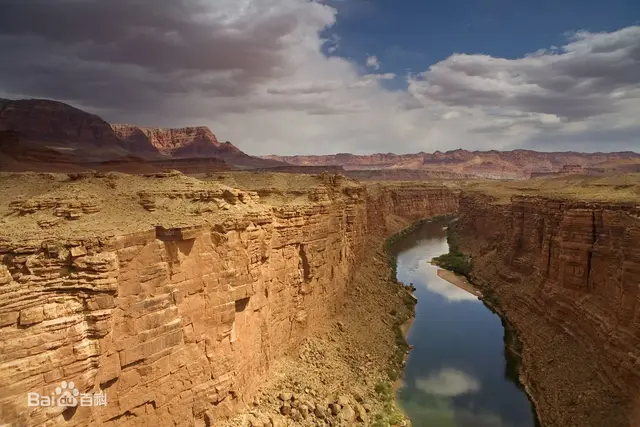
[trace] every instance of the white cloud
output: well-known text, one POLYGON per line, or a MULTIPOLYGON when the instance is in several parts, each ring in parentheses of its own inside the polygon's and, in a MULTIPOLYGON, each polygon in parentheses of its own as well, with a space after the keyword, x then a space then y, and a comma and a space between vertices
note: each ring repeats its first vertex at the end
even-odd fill
POLYGON ((519 59, 506 59, 480 55, 455 54, 431 67, 416 77, 410 79, 411 91, 433 101, 439 101, 447 105, 477 108, 498 108, 507 111, 555 116, 566 121, 584 120, 600 115, 622 112, 621 100, 630 98, 630 91, 640 87, 640 27, 629 27, 614 33, 596 34, 577 32, 569 43, 558 50, 542 50, 519 59))
MULTIPOLYGON (((106 120, 152 126, 208 125, 223 140, 229 140, 251 154, 411 152, 461 148, 490 149, 528 148, 594 150, 638 149, 640 105, 640 26, 630 27, 610 33, 575 32, 564 46, 553 47, 516 59, 495 58, 483 55, 453 55, 418 74, 408 75, 408 91, 388 90, 380 83, 397 77, 391 74, 367 74, 354 62, 336 55, 339 37, 321 38, 320 33, 335 23, 337 11, 329 5, 307 0, 175 0, 171 1, 143 0, 131 3, 127 0, 68 2, 41 0, 37 9, 28 2, 11 2, 0 15, 0 87, 10 97, 48 97, 68 102, 103 116, 106 120), (325 57, 323 49, 334 54, 325 57)), ((367 69, 379 69, 377 57, 367 57, 367 69)))
POLYGON ((440 396, 452 397, 468 393, 477 392, 480 388, 480 383, 478 379, 455 368, 443 368, 438 371, 430 374, 425 378, 420 378, 416 379, 416 387, 421 390, 427 393, 440 396))
POLYGON ((376 55, 368 55, 366 59, 366 63, 367 67, 377 70, 380 68, 380 63, 376 55))

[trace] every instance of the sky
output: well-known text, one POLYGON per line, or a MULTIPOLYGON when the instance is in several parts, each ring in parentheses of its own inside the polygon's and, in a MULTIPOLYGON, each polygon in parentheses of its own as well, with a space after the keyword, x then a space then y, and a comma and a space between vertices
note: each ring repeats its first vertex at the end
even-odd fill
POLYGON ((446 0, 0 0, 0 98, 52 98, 99 115, 109 122, 156 127, 209 126, 221 141, 229 140, 249 154, 405 153, 453 149, 502 150, 525 148, 543 151, 640 151, 640 3, 636 0, 446 0))

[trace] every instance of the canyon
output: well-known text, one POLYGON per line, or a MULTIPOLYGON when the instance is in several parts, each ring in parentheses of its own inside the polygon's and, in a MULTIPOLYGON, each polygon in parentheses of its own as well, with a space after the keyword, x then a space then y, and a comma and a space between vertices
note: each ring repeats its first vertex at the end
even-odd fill
POLYGON ((485 195, 465 194, 460 199, 459 228, 464 251, 474 256, 473 280, 515 328, 522 340, 522 378, 535 402, 542 425, 611 426, 638 425, 638 400, 640 388, 640 367, 638 349, 639 326, 638 291, 640 280, 640 260, 637 249, 640 244, 640 205, 636 202, 598 202, 552 197, 514 196, 509 203, 495 203, 495 199, 485 195))
MULTIPOLYGON (((10 425, 241 425, 228 420, 249 410, 275 412, 274 418, 251 425, 285 425, 292 419, 280 415, 263 386, 278 377, 269 387, 307 390, 312 383, 316 399, 333 404, 339 393, 357 406, 364 395, 375 412, 384 408, 373 388, 377 382, 390 380, 399 347, 393 329, 411 313, 409 292, 391 276, 382 247, 384 239, 420 219, 456 214, 462 250, 473 258, 472 281, 519 339, 512 350, 521 358, 520 379, 535 403, 542 426, 640 426, 640 317, 638 306, 640 227, 640 155, 633 153, 540 153, 527 150, 476 152, 461 150, 434 153, 312 156, 249 156, 229 142, 220 142, 209 128, 200 126, 169 129, 110 124, 96 116, 59 102, 44 100, 0 100, 0 171, 0 200, 0 422, 10 425), (49 396, 62 381, 71 381, 80 393, 106 393, 107 406, 62 408, 28 406, 27 393, 49 396)), ((358 412, 363 421, 374 416, 358 412)))
MULTIPOLYGON (((310 333, 331 323, 358 264, 362 261, 365 234, 377 229, 386 232, 396 227, 393 216, 418 218, 431 211, 434 216, 457 211, 457 196, 440 189, 417 193, 408 188, 390 192, 379 189, 368 195, 364 186, 338 176, 302 177, 289 192, 272 188, 270 181, 255 190, 240 190, 215 182, 205 182, 174 173, 143 177, 101 173, 80 175, 3 175, 3 203, 0 249, 2 256, 0 399, 2 421, 18 425, 49 425, 65 421, 70 425, 207 424, 230 414, 249 402, 272 362, 299 345, 310 333), (109 396, 105 407, 28 407, 25 397, 30 391, 49 396, 62 380, 71 381, 80 392, 102 391, 109 396), (370 196, 379 210, 368 210, 370 196)), ((256 177, 235 175, 231 178, 255 185, 256 177)), ((288 176, 273 178, 288 181, 288 176)))
MULTIPOLYGON (((359 331, 364 335, 377 320, 384 348, 394 348, 387 311, 401 310, 404 288, 371 276, 357 280, 372 255, 380 278, 386 269, 378 253, 384 238, 418 219, 457 213, 463 250, 474 257, 473 282, 518 333, 521 344, 521 379, 535 403, 543 426, 615 426, 638 425, 638 306, 640 215, 635 174, 618 180, 591 179, 572 186, 565 181, 550 180, 535 188, 519 183, 436 182, 362 183, 335 174, 297 175, 274 173, 226 172, 198 179, 173 172, 139 175, 100 172, 65 174, 2 174, 0 298, 0 420, 14 425, 141 425, 211 425, 249 406, 276 364, 297 354, 315 334, 329 331, 340 316, 369 317, 359 331), (30 391, 49 396, 62 380, 71 381, 80 392, 105 392, 109 400, 105 407, 45 408, 28 406, 25 397, 30 391), (381 291, 392 293, 381 300, 363 301, 381 291)), ((380 367, 389 361, 380 355, 380 367)))

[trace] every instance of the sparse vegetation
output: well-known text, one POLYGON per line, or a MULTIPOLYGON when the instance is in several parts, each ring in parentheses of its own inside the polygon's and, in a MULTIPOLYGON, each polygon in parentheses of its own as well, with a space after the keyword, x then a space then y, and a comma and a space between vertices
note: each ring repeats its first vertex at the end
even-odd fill
POLYGON ((398 425, 404 420, 404 416, 395 404, 395 397, 393 388, 391 383, 379 381, 375 386, 375 390, 383 404, 382 410, 375 415, 372 426, 383 427, 398 425))
POLYGON ((457 231, 456 223, 451 222, 447 230, 447 241, 449 245, 449 253, 438 256, 434 260, 435 263, 442 268, 463 275, 469 279, 472 268, 472 258, 461 252, 459 238, 457 231))
POLYGON ((509 202, 512 196, 520 195, 537 196, 557 198, 565 198, 577 200, 615 202, 640 202, 640 173, 627 173, 604 176, 585 176, 577 175, 552 178, 541 178, 526 180, 502 181, 459 181, 460 189, 482 193, 494 197, 496 203, 504 204, 509 202))
POLYGON ((522 362, 522 358, 523 344, 519 336, 516 328, 505 318, 501 309, 499 300, 496 294, 489 289, 486 289, 483 299, 483 302, 487 308, 495 314, 499 316, 504 330, 504 351, 506 363, 505 371, 505 375, 511 379, 519 388, 523 388, 520 379, 519 374, 522 362))

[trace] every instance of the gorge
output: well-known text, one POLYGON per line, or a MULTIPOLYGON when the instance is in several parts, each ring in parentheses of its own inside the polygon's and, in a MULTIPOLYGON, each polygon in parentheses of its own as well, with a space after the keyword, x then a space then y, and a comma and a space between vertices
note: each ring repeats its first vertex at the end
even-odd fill
POLYGON ((516 369, 510 369, 518 362, 504 347, 510 345, 500 318, 482 303, 477 291, 457 282, 453 284, 441 277, 444 271, 430 262, 433 258, 451 250, 446 237, 455 231, 455 219, 444 218, 427 221, 398 241, 390 248, 397 258, 397 276, 400 281, 413 284, 418 301, 407 339, 412 346, 398 393, 398 400, 415 426, 462 427, 493 426, 534 427, 535 413, 519 383, 516 369))
MULTIPOLYGON (((368 293, 389 292, 389 296, 371 302, 368 322, 381 322, 381 342, 394 346, 388 309, 401 310, 406 290, 382 277, 387 267, 379 262, 382 239, 416 220, 446 214, 457 214, 463 251, 474 257, 473 282, 516 330, 522 342, 521 380, 534 400, 542 426, 635 426, 638 373, 636 349, 640 334, 637 308, 639 267, 640 209, 635 203, 602 201, 587 192, 580 201, 572 194, 524 191, 504 186, 500 188, 442 182, 361 184, 338 175, 298 176, 294 183, 287 174, 221 173, 196 179, 175 172, 140 176, 111 173, 55 174, 3 174, 0 249, 2 257, 0 297, 0 420, 11 425, 141 425, 211 425, 251 405, 271 367, 305 347, 313 334, 331 329, 340 316, 360 316, 368 293), (25 397, 29 391, 49 395, 62 380, 71 381, 80 392, 103 391, 109 396, 105 407, 49 408, 29 407, 25 397), (375 267, 375 279, 390 285, 388 289, 356 285, 361 270, 375 267)), ((630 188, 610 186, 607 194, 626 194, 630 188)), ((387 363, 391 354, 380 353, 380 365, 387 363)), ((369 358, 354 351, 355 363, 369 358)))

